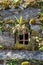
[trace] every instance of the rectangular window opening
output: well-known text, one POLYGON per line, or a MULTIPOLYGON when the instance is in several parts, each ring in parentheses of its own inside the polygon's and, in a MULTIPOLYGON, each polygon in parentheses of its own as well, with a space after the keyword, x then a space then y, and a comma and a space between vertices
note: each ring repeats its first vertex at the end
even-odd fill
POLYGON ((20 44, 23 44, 23 41, 19 41, 20 44))
POLYGON ((28 40, 28 33, 26 33, 25 36, 25 40, 28 40))
POLYGON ((22 40, 23 39, 23 35, 19 35, 19 39, 22 40))

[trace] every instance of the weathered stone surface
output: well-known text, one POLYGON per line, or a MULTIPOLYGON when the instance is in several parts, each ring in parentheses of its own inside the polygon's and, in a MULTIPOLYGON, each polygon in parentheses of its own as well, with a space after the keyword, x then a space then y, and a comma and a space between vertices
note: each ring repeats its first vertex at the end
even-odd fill
POLYGON ((35 52, 30 51, 20 50, 13 50, 15 51, 9 50, 5 50, 1 51, 0 49, 0 59, 5 59, 6 57, 6 59, 10 58, 19 59, 24 59, 24 58, 28 60, 31 59, 33 59, 43 61, 43 52, 39 51, 33 51, 35 52))
POLYGON ((18 13, 19 9, 14 9, 4 10, 0 11, 0 14, 3 19, 6 19, 4 18, 9 19, 10 18, 15 19, 15 16, 19 18, 20 17, 21 17, 22 15, 23 19, 27 19, 36 18, 38 14, 40 11, 40 9, 36 8, 34 8, 30 7, 32 8, 27 8, 20 12, 19 11, 18 13))
POLYGON ((13 46, 14 44, 14 39, 12 37, 4 36, 0 36, 0 44, 2 45, 9 46, 13 46))

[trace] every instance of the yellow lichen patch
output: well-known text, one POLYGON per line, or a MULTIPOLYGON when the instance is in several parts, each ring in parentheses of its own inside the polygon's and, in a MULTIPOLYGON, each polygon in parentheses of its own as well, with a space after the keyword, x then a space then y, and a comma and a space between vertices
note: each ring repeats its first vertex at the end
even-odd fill
POLYGON ((21 0, 14 0, 13 2, 13 6, 15 7, 19 7, 17 6, 23 1, 21 0))
POLYGON ((27 5, 32 6, 36 6, 34 7, 38 6, 37 1, 38 0, 24 0, 26 1, 22 4, 25 6, 29 6, 27 5))
POLYGON ((10 19, 8 20, 4 20, 3 23, 6 24, 10 24, 14 23, 14 20, 10 19))
POLYGON ((43 22, 43 17, 40 17, 39 20, 42 24, 43 22))
POLYGON ((29 21, 31 22, 29 23, 34 25, 36 22, 34 18, 33 18, 29 21))
POLYGON ((15 44, 15 47, 14 45, 13 49, 17 49, 21 50, 22 49, 26 49, 26 46, 22 44, 18 43, 19 44, 15 44))
POLYGON ((2 26, 2 31, 5 31, 6 30, 5 26, 2 26))
POLYGON ((8 6, 12 4, 13 3, 9 0, 4 0, 0 2, 0 3, 3 8, 4 9, 8 9, 10 7, 8 6))
POLYGON ((36 31, 32 31, 32 36, 38 36, 40 34, 36 31))
POLYGON ((29 65, 31 64, 27 61, 23 62, 22 61, 21 65, 29 65))

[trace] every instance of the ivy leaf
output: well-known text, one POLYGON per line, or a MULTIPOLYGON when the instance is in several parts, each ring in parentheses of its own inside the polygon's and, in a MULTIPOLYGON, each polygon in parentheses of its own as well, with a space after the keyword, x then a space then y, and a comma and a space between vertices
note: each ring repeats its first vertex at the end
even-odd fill
POLYGON ((20 18, 20 25, 22 22, 22 15, 20 18))
POLYGON ((22 21, 22 15, 19 20, 17 17, 16 18, 15 16, 17 23, 21 25, 22 21))

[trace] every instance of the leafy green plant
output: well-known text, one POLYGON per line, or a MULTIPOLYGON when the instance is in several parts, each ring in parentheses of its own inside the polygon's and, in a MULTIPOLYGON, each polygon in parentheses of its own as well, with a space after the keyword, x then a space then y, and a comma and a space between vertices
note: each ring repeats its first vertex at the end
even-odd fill
POLYGON ((17 23, 21 25, 23 20, 22 19, 22 15, 19 20, 17 17, 15 17, 17 22, 17 23))
POLYGON ((43 51, 43 46, 38 49, 42 51, 43 51))
POLYGON ((4 48, 2 47, 4 46, 0 45, 0 49, 4 48))
POLYGON ((19 62, 16 60, 12 59, 8 61, 7 65, 19 65, 19 62))

